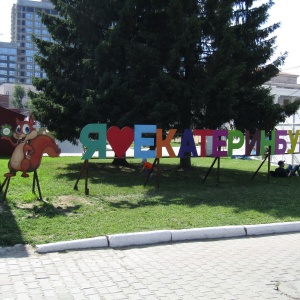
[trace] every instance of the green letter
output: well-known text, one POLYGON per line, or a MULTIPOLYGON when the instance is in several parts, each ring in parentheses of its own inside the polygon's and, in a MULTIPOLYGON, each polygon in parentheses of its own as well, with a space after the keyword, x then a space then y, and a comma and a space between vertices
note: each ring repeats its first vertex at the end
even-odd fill
POLYGON ((242 147, 244 143, 244 136, 242 132, 237 130, 231 130, 229 131, 228 132, 228 152, 227 156, 231 157, 232 155, 233 149, 238 149, 242 147), (238 137, 238 140, 235 144, 234 142, 234 138, 238 137))
POLYGON ((80 134, 80 140, 84 147, 88 148, 87 149, 82 158, 83 159, 88 159, 92 158, 93 154, 98 150, 99 154, 98 153, 98 158, 106 158, 106 124, 87 124, 82 130, 80 134), (94 134, 93 138, 91 138, 91 134, 94 134))

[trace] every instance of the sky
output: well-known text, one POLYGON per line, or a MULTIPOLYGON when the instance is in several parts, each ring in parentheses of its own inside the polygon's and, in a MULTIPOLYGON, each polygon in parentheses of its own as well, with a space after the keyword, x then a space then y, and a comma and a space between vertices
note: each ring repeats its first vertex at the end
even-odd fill
MULTIPOLYGON (((288 57, 285 62, 284 66, 280 67, 282 72, 300 75, 300 40, 298 36, 298 32, 300 27, 300 20, 299 16, 300 8, 300 0, 274 0, 275 3, 269 12, 270 16, 268 21, 269 25, 280 21, 281 27, 274 32, 277 37, 276 43, 277 47, 274 58, 276 57, 281 53, 288 52, 288 57)), ((10 42, 10 15, 12 5, 18 1, 16 0, 0 0, 0 41, 5 42, 10 42)), ((267 0, 257 0, 258 5, 266 1, 267 0)))

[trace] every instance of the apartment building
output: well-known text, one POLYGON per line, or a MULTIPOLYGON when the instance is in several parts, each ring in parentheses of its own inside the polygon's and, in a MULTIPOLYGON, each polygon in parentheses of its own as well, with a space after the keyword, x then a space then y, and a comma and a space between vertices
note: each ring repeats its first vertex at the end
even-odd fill
POLYGON ((47 0, 38 1, 22 0, 18 0, 16 4, 13 5, 11 13, 11 40, 13 43, 17 43, 17 68, 18 82, 25 84, 32 84, 32 77, 45 78, 46 74, 34 60, 34 54, 36 53, 37 49, 31 38, 33 35, 44 40, 52 40, 44 24, 42 24, 41 19, 38 13, 42 11, 54 15, 59 14, 53 9, 53 5, 47 0))
POLYGON ((33 35, 44 40, 51 41, 51 37, 46 28, 42 23, 38 12, 45 12, 54 15, 59 15, 49 0, 36 1, 28 0, 17 0, 17 3, 13 5, 11 12, 11 43, 0 42, 0 84, 5 83, 11 83, 32 84, 32 77, 45 78, 46 74, 34 60, 34 54, 38 51, 35 45, 32 41, 32 35, 33 35))
POLYGON ((7 83, 14 83, 18 81, 17 78, 17 73, 16 69, 17 63, 17 44, 15 43, 0 42, 0 84, 7 83))

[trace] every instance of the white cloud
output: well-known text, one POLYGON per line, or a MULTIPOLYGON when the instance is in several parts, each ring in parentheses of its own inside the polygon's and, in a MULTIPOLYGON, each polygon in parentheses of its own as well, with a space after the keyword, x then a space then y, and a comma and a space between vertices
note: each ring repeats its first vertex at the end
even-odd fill
POLYGON ((10 31, 11 25, 10 27, 11 21, 11 9, 14 3, 16 3, 16 0, 1 0, 0 5, 0 18, 1 22, 0 31, 0 41, 5 42, 10 42, 10 31))

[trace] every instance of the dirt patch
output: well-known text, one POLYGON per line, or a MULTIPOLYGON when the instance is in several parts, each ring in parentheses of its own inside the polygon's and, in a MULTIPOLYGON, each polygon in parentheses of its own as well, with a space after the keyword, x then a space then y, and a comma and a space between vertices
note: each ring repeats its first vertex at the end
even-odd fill
MULTIPOLYGON (((65 209, 69 207, 72 207, 76 205, 84 205, 82 204, 88 205, 93 203, 88 199, 84 197, 80 197, 72 195, 64 195, 66 196, 61 196, 51 199, 48 203, 54 207, 58 209, 65 209)), ((38 206, 44 202, 38 200, 37 201, 25 203, 19 202, 16 206, 17 208, 24 209, 33 209, 33 208, 38 206)), ((1 205, 0 207, 0 213, 1 211, 1 205)), ((45 201, 46 204, 48 202, 46 201, 45 201)))
POLYGON ((88 198, 75 196, 73 195, 66 195, 64 196, 60 196, 54 199, 51 203, 53 206, 58 207, 65 208, 71 206, 69 205, 78 204, 92 204, 92 203, 88 198))

